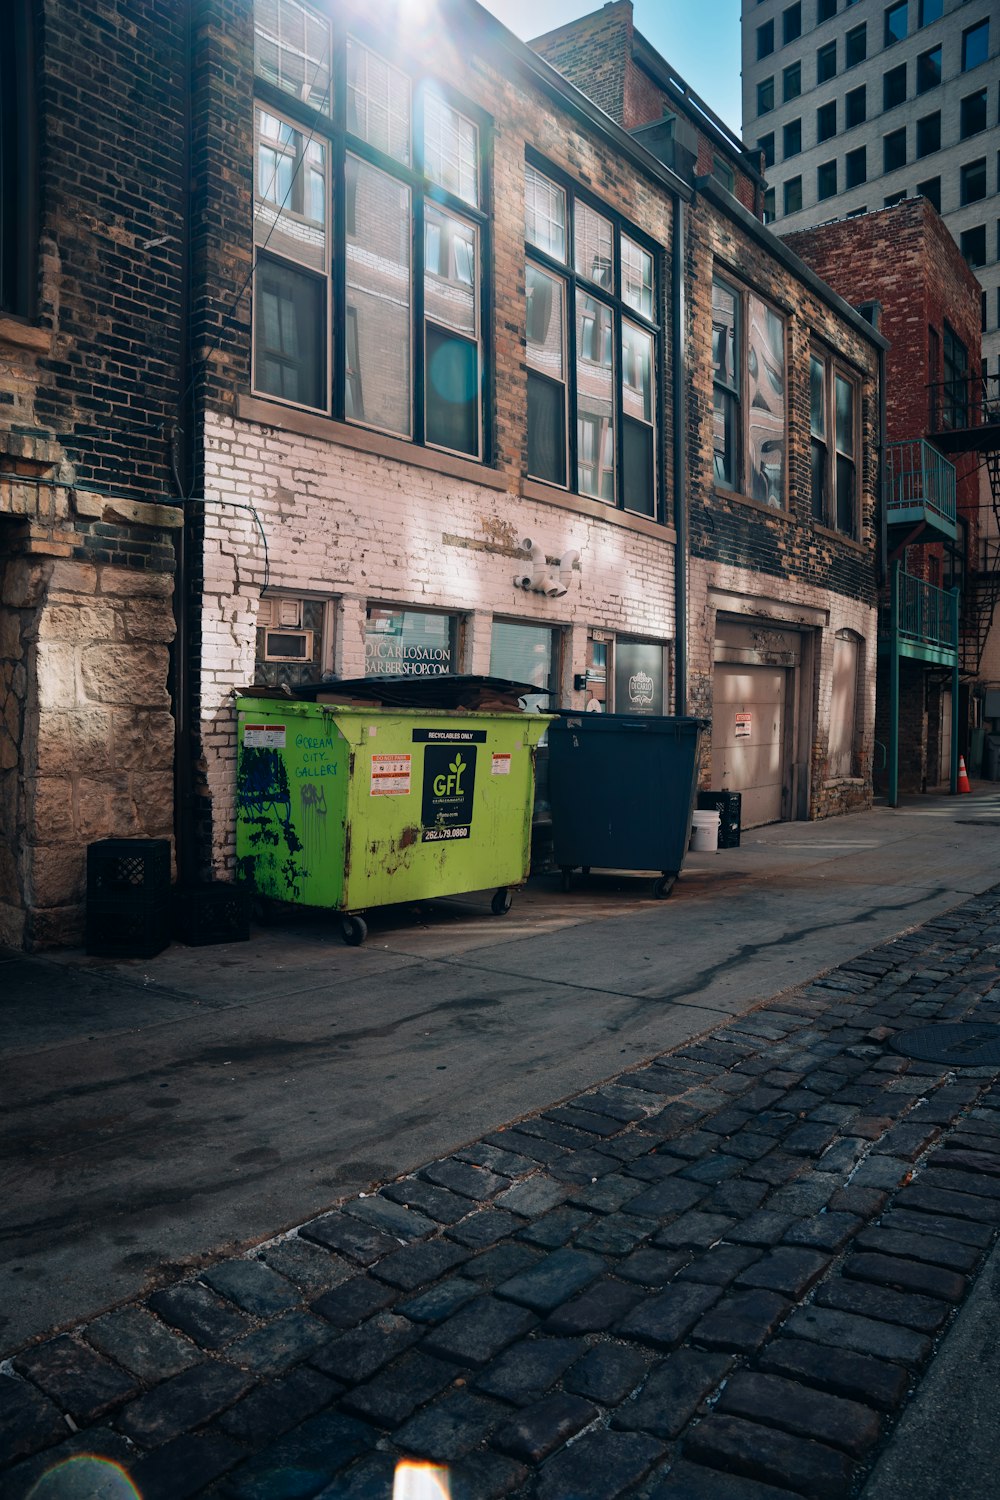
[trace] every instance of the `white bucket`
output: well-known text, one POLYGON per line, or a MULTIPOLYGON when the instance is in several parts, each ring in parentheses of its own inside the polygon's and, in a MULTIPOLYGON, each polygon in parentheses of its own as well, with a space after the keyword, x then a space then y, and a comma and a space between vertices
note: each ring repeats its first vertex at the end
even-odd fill
POLYGON ((690 848, 696 852, 717 852, 718 848, 721 815, 718 809, 711 810, 695 810, 692 815, 692 830, 690 848))

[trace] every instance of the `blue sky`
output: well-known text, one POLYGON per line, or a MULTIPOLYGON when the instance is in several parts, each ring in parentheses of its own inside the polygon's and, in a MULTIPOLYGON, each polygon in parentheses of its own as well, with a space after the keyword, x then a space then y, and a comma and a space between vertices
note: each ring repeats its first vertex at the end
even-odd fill
MULTIPOLYGON (((740 0, 633 0, 636 29, 654 46, 735 133, 740 134, 741 118, 740 65, 740 0)), ((483 4, 524 41, 601 7, 602 0, 481 0, 483 4)))

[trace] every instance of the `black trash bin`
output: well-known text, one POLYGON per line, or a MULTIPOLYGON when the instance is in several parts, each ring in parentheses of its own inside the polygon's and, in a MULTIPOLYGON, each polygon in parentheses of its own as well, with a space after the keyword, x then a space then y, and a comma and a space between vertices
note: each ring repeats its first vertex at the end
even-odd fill
POLYGON ((562 869, 564 888, 568 890, 576 868, 660 872, 654 883, 654 895, 668 897, 682 865, 689 839, 696 786, 699 742, 704 721, 695 717, 641 716, 624 714, 563 713, 549 725, 549 790, 555 863, 562 869))

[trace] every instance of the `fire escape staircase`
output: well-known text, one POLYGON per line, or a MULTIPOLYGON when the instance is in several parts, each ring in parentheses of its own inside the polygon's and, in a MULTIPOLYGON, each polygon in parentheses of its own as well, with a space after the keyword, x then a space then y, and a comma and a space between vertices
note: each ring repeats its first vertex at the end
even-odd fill
POLYGON ((979 539, 979 565, 968 571, 961 608, 960 669, 964 677, 977 677, 987 641, 1000 601, 1000 375, 981 379, 964 378, 946 382, 931 389, 932 428, 930 436, 937 451, 963 458, 975 454, 987 472, 990 490, 990 508, 983 517, 979 539))

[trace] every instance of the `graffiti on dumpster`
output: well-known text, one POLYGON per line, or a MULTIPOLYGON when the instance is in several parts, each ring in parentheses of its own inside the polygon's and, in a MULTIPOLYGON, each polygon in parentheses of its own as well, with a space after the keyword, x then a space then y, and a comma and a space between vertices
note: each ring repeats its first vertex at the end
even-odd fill
POLYGON ((424 754, 422 816, 422 842, 431 842, 469 838, 471 830, 477 749, 475 745, 428 745, 424 754))
POLYGON ((240 752, 236 799, 239 817, 247 836, 252 853, 240 861, 240 877, 254 881, 258 861, 264 859, 277 868, 281 881, 297 897, 304 873, 297 858, 303 847, 292 821, 292 804, 286 769, 282 755, 276 749, 244 745, 240 752))

